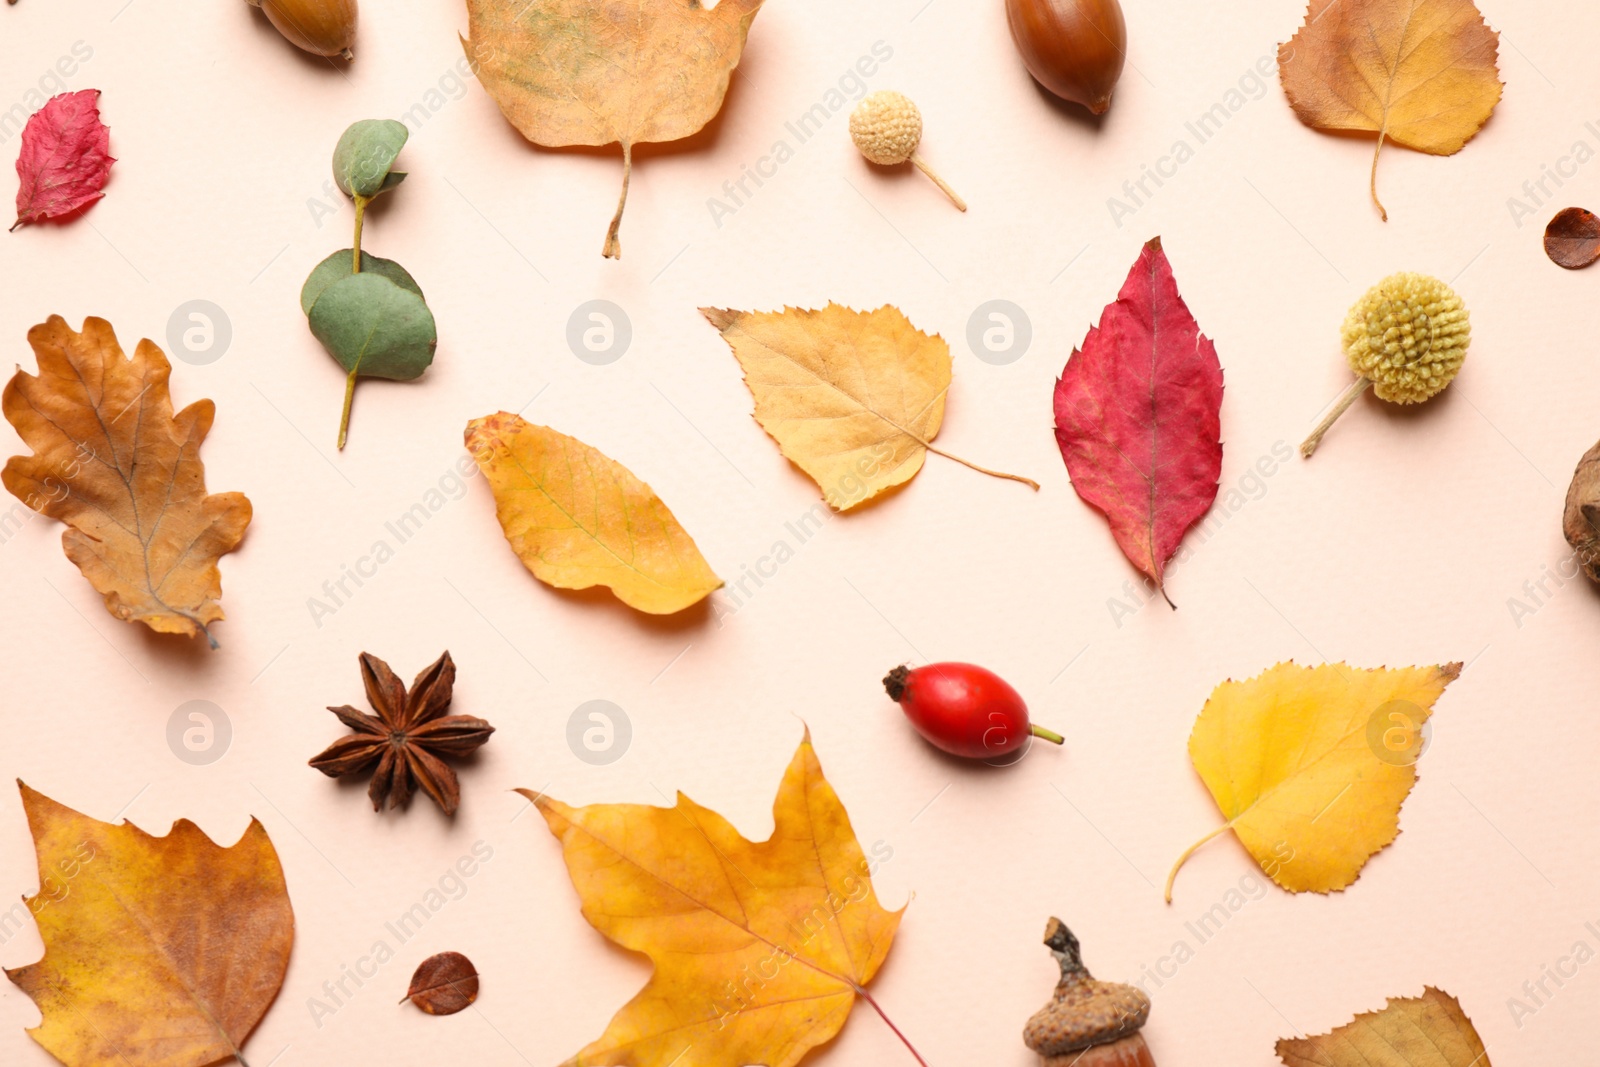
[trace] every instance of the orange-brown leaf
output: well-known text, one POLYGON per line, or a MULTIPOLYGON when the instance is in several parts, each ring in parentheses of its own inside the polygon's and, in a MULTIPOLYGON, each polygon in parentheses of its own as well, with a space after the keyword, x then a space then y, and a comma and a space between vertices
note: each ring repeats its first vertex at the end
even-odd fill
MULTIPOLYGON (((741 1067, 748 1064, 790 1067, 841 1029, 860 989, 874 977, 888 952, 903 912, 881 908, 871 884, 872 867, 855 838, 848 816, 821 770, 807 734, 782 780, 774 806, 774 832, 766 842, 749 842, 725 818, 680 794, 674 807, 599 805, 576 808, 528 791, 561 844, 586 919, 611 941, 650 957, 655 969, 646 987, 615 1015, 604 1035, 567 1062, 569 1067, 741 1067)), ((874 859, 887 859, 885 846, 874 846, 874 859)))
POLYGON ((253 820, 235 845, 221 848, 191 822, 179 819, 165 837, 156 838, 129 824, 109 824, 84 816, 19 783, 38 858, 40 892, 26 901, 46 948, 41 961, 5 972, 36 1003, 44 1018, 29 1034, 67 1067, 201 1067, 233 1058, 275 998, 286 973, 293 937, 293 917, 280 860, 262 825, 253 820))
POLYGON ((103 596, 108 611, 123 621, 139 621, 159 632, 211 636, 208 626, 223 617, 218 559, 238 546, 252 517, 251 503, 242 493, 207 494, 199 451, 216 413, 212 400, 199 400, 174 414, 168 383, 171 367, 162 350, 149 340, 141 340, 131 360, 124 354, 109 323, 100 318, 86 318, 82 333, 74 332, 60 316, 54 316, 28 332, 40 368, 37 376, 19 370, 3 390, 3 413, 34 454, 11 457, 2 472, 5 488, 36 510, 69 525, 62 539, 67 556, 103 596))
POLYGON ((1454 997, 1435 988, 1426 986, 1420 998, 1391 998, 1383 1010, 1357 1015, 1351 1022, 1326 1034, 1277 1041, 1276 1052, 1286 1067, 1491 1067, 1485 1048, 1472 1023, 1454 997))
POLYGON ((1379 136, 1372 163, 1371 194, 1385 220, 1387 216, 1376 192, 1376 163, 1385 139, 1428 154, 1450 155, 1460 150, 1490 118, 1503 91, 1497 68, 1498 34, 1487 26, 1472 0, 1311 0, 1304 27, 1279 50, 1280 77, 1288 100, 1303 124, 1326 130, 1371 132, 1379 136))

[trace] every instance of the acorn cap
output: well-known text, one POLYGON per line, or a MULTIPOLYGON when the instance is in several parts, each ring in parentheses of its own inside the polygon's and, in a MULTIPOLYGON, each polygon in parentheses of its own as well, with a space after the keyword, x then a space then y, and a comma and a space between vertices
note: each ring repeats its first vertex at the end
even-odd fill
POLYGON ((1469 315, 1458 295, 1446 283, 1425 274, 1403 272, 1390 275, 1371 288, 1350 310, 1340 333, 1348 364, 1357 375, 1371 381, 1377 397, 1390 402, 1415 403, 1425 401, 1444 389, 1460 369, 1471 337, 1469 315))
POLYGON ((1024 1041, 1033 1051, 1048 1057, 1121 1041, 1137 1033, 1148 1017, 1151 1001, 1141 990, 1126 984, 1095 980, 1082 963, 1077 939, 1058 918, 1050 918, 1044 938, 1060 965, 1061 977, 1050 1003, 1030 1018, 1024 1030, 1024 1041))

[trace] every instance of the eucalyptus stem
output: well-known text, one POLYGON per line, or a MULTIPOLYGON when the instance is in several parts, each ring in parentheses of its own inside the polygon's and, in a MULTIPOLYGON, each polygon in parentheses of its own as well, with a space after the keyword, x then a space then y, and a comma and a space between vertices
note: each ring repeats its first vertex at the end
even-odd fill
POLYGON ((342 451, 346 443, 349 423, 358 371, 353 369, 348 373, 339 430, 337 448, 342 451))
MULTIPOLYGON (((352 273, 360 273, 360 266, 361 244, 365 208, 371 199, 354 193, 353 197, 355 214, 352 259, 352 273)), ((341 432, 341 449, 344 436, 341 432)))

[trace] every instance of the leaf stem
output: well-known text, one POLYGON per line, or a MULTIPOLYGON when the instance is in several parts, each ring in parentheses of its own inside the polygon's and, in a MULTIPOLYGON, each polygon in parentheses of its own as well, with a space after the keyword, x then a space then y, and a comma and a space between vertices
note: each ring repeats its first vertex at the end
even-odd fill
POLYGON ((1376 189, 1376 176, 1379 157, 1385 140, 1388 122, 1388 114, 1386 113, 1379 134, 1372 162, 1369 186, 1371 198, 1380 211, 1381 220, 1387 222, 1388 217, 1386 209, 1379 198, 1376 189))
POLYGON ((905 1035, 897 1027, 867 990, 859 985, 854 985, 854 992, 873 1008, 891 1030, 908 1049, 921 1067, 930 1067, 905 1035))
POLYGON ((361 244, 365 209, 371 199, 355 193, 353 197, 355 208, 354 230, 352 256, 352 273, 360 273, 361 244))
POLYGON ((1327 414, 1316 426, 1299 448, 1303 458, 1309 459, 1318 447, 1322 438, 1335 421, 1372 385, 1372 381, 1365 377, 1358 377, 1356 381, 1344 391, 1327 414))
POLYGON ((913 154, 910 161, 935 184, 960 211, 966 212, 968 207, 965 201, 918 155, 913 154))
POLYGON ((345 447, 358 370, 352 369, 348 374, 343 403, 338 439, 338 449, 342 451, 345 447))
POLYGON ((924 447, 929 451, 954 461, 982 473, 999 478, 1007 479, 1023 483, 1037 491, 1041 488, 1038 483, 1026 477, 994 470, 982 466, 942 450, 927 442, 922 442, 924 447))
POLYGON ((1165 903, 1171 905, 1173 885, 1179 870, 1197 850, 1214 839, 1228 831, 1232 826, 1231 822, 1224 824, 1206 835, 1186 850, 1177 860, 1170 872, 1164 890, 1165 903))
POLYGON ((622 144, 624 161, 622 186, 616 211, 609 227, 603 249, 604 258, 620 259, 620 249, 619 230, 627 197, 631 172, 631 142, 624 140, 622 144))

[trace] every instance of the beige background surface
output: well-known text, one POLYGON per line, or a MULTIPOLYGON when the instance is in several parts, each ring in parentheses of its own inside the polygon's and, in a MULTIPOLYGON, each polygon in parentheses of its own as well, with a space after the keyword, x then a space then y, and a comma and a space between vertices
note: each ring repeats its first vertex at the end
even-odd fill
MULTIPOLYGON (((1583 1059, 1600 999, 1600 963, 1587 964, 1519 1027, 1506 1003, 1600 924, 1595 707, 1600 598, 1580 581, 1562 583, 1561 500, 1572 465, 1600 432, 1595 273, 1566 274, 1544 260, 1538 234, 1554 208, 1600 200, 1600 134, 1592 4, 1484 0, 1508 90, 1488 127, 1454 159, 1386 151, 1379 180, 1393 221, 1381 224, 1366 197, 1370 141, 1322 136, 1299 125, 1264 69, 1304 15, 1294 0, 1199 6, 1128 0, 1131 66, 1102 124, 1037 92, 1012 49, 998 0, 772 1, 756 21, 723 116, 691 146, 639 150, 619 264, 597 254, 620 178, 618 154, 539 151, 525 143, 476 84, 458 82, 460 0, 368 2, 354 65, 335 69, 297 54, 240 1, 24 0, 0 12, 0 112, 39 88, 60 57, 91 49, 65 87, 99 88, 118 163, 106 198, 79 221, 0 237, 0 349, 31 368, 25 330, 50 314, 108 317, 128 348, 194 298, 222 308, 233 340, 216 362, 175 367, 176 400, 214 397, 220 410, 204 455, 211 489, 247 491, 257 515, 244 549, 223 562, 226 610, 216 654, 116 623, 60 552, 58 526, 37 519, 0 545, 1 770, 87 813, 160 831, 182 816, 229 843, 258 815, 282 852, 299 924, 289 979, 248 1048, 252 1063, 556 1063, 593 1038, 648 973, 582 922, 555 843, 510 788, 543 787, 564 800, 662 802, 679 788, 764 837, 774 789, 806 722, 862 841, 894 848, 876 883, 889 905, 915 898, 875 993, 933 1065, 1031 1063, 1018 1032, 1054 982, 1039 933, 1051 913, 1075 927, 1097 974, 1130 980, 1187 941, 1195 955, 1153 991, 1149 1040, 1162 1067, 1268 1066, 1277 1037, 1322 1031, 1429 982, 1460 996, 1499 1066, 1583 1059), (670 623, 644 619, 604 597, 554 594, 527 575, 501 539, 485 485, 473 477, 403 546, 384 529, 448 475, 467 419, 505 407, 584 439, 635 470, 669 503, 724 578, 758 566, 819 496, 754 424, 735 361, 695 308, 818 305, 831 299, 865 308, 889 301, 951 341, 956 374, 941 446, 1043 482, 1038 494, 938 459, 884 505, 830 521, 745 602, 670 623), (1289 658, 1368 665, 1470 661, 1444 699, 1399 838, 1346 894, 1293 897, 1268 886, 1232 838, 1212 843, 1185 868, 1170 908, 1157 891, 1172 859, 1219 818, 1184 752, 1189 727, 1213 685, 1289 658), (1052 380, 1154 233, 1226 371, 1224 466, 1216 526, 1170 579, 1179 609, 1113 610, 1134 573, 1069 484, 1049 427, 1052 380), (342 376, 308 333, 295 298, 308 268, 348 240, 349 209, 328 183, 331 144, 354 118, 403 115, 421 103, 402 162, 412 176, 370 221, 367 248, 404 261, 425 288, 440 325, 438 360, 420 384, 363 384, 347 452, 333 452, 342 376), (464 780, 464 808, 452 825, 426 804, 384 816, 304 763, 341 731, 323 706, 360 700, 356 653, 371 649, 408 678, 447 646, 461 665, 456 707, 500 729, 464 780), (1342 420, 1312 463, 1255 464, 1295 443, 1346 381, 1336 327, 1364 288, 1399 268, 1453 279, 1473 313, 1474 347, 1457 384, 1423 410, 1399 414, 1368 398, 1342 420), (917 740, 877 684, 894 663, 977 660, 1007 677, 1069 742, 1003 771, 944 760, 917 740), (784 131, 880 41, 893 51, 869 85, 903 89, 924 109, 926 154, 973 206, 960 216, 919 175, 871 172, 849 145, 844 110, 804 145, 784 131), (480 840, 494 856, 356 996, 319 1026, 308 1004, 480 840), (443 1021, 395 1005, 415 962, 446 947, 469 953, 486 977, 477 1009, 443 1021), (569 715, 592 698, 614 701, 632 721, 632 748, 607 767, 580 762, 565 741, 569 715), (625 308, 633 342, 617 363, 588 365, 567 347, 568 316, 592 298, 625 308), (188 765, 168 748, 168 719, 189 700, 212 701, 231 723, 232 746, 211 765, 188 765), (986 364, 966 342, 968 316, 994 298, 1026 310, 1033 342, 1016 363, 986 364), (307 603, 382 538, 396 555, 319 626, 307 603), (781 140, 795 153, 719 227, 706 203, 781 140), (1182 141, 1195 152, 1119 226, 1106 203, 1182 141), (1241 886, 1248 901, 1203 945, 1186 926, 1241 886), (1185 125, 1218 104, 1237 106, 1203 145, 1185 125)), ((910 1063, 882 1022, 860 1009, 816 1064, 910 1063)), ((0 792, 0 892, 11 899, 38 884, 19 801, 0 792)), ((0 1059, 41 1066, 28 998, 0 982, 0 1059)), ((0 942, 0 962, 19 966, 41 951, 31 927, 0 942)))

